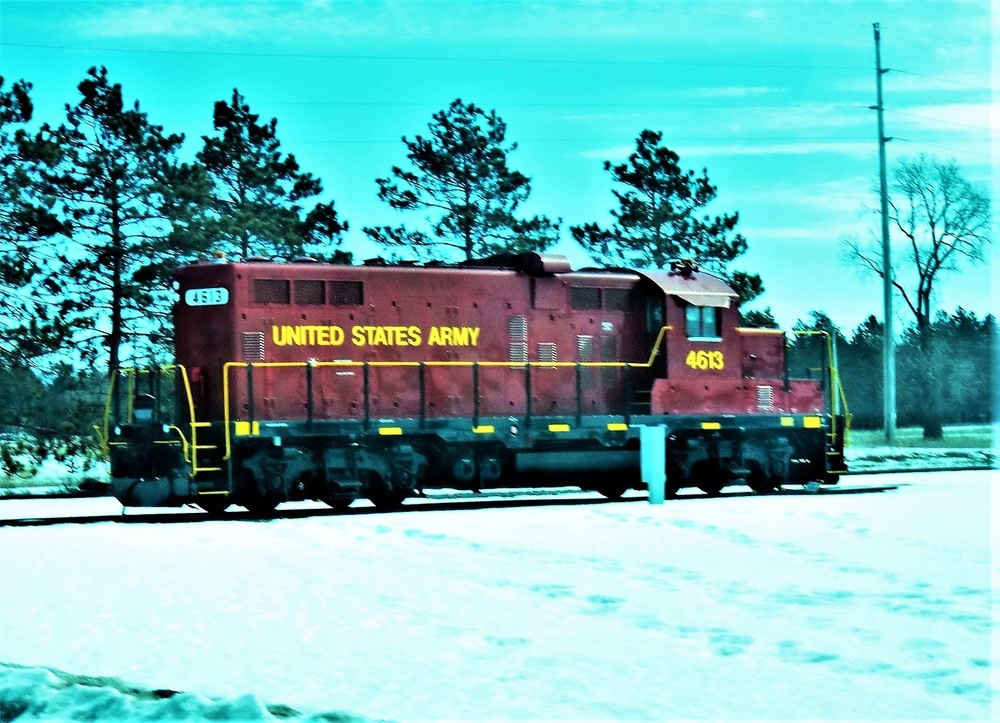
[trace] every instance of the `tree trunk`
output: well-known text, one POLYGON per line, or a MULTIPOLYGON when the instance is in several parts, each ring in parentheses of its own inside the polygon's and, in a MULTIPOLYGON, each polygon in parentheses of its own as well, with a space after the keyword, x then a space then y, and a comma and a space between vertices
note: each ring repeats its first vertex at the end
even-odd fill
POLYGON ((923 398, 922 415, 923 438, 927 440, 938 440, 943 438, 943 431, 941 411, 941 382, 937 375, 942 369, 940 365, 936 363, 935 347, 930 323, 928 319, 918 330, 920 342, 921 354, 920 362, 923 398))
POLYGON ((109 341, 109 377, 114 374, 116 369, 120 366, 120 348, 123 336, 123 285, 122 281, 123 251, 123 244, 117 195, 114 195, 111 206, 112 238, 112 303, 111 326, 109 341))

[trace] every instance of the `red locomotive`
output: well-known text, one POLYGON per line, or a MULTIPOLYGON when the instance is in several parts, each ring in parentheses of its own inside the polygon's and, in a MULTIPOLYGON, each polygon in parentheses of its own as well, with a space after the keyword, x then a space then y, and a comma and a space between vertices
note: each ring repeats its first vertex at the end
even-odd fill
POLYGON ((835 373, 824 355, 817 379, 790 379, 783 332, 738 328, 734 291, 722 280, 679 262, 668 271, 609 269, 571 270, 566 258, 529 252, 456 265, 328 265, 301 258, 287 264, 263 260, 195 264, 176 273, 180 297, 175 306, 176 364, 161 369, 120 371, 109 396, 106 437, 114 494, 125 505, 156 506, 194 503, 212 512, 236 503, 261 512, 287 500, 318 499, 341 508, 362 497, 389 508, 429 487, 469 489, 534 486, 577 486, 615 497, 640 486, 640 427, 665 425, 667 493, 694 486, 715 495, 727 484, 745 484, 762 493, 786 483, 835 482, 843 466, 844 419, 835 396, 835 373))

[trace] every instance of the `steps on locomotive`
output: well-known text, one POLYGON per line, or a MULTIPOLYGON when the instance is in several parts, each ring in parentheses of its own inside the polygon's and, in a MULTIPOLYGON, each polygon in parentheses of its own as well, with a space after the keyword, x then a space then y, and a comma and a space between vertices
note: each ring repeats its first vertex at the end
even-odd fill
POLYGON ((197 427, 196 434, 193 438, 191 458, 192 470, 196 476, 201 475, 212 475, 224 471, 225 442, 221 425, 214 425, 208 422, 195 423, 197 427))

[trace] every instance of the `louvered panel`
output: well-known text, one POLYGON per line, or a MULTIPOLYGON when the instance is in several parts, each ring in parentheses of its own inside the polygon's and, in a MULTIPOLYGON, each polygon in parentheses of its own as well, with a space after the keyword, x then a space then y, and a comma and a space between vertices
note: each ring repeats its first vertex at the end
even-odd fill
POLYGON ((594 338, 590 335, 578 335, 578 361, 583 362, 591 362, 594 358, 594 338))
POLYGON ((253 362, 264 361, 265 357, 265 337, 263 332, 243 332, 242 337, 242 349, 244 362, 253 362))
POLYGON ((757 387, 757 407, 759 411, 769 411, 773 410, 773 387, 768 385, 761 385, 757 387))
POLYGON ((509 361, 520 363, 525 363, 528 361, 527 344, 522 342, 511 342, 509 345, 509 361))
POLYGON ((527 321, 525 316, 513 316, 509 318, 509 342, 527 342, 527 321))

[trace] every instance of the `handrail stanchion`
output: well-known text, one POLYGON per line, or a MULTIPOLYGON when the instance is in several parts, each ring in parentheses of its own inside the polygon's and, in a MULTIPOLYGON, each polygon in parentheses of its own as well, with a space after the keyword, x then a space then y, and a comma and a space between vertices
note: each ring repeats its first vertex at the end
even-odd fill
POLYGON ((363 364, 363 386, 364 408, 364 429, 367 431, 370 425, 370 371, 369 362, 365 361, 363 364))
POLYGON ((419 404, 419 428, 424 431, 426 424, 426 366, 425 362, 421 361, 418 368, 419 404))
POLYGON ((531 372, 531 363, 526 361, 525 368, 526 405, 525 418, 525 427, 527 431, 531 426, 532 408, 532 395, 531 372))
POLYGON ((630 363, 625 363, 623 375, 624 375, 624 421, 626 425, 630 423, 633 392, 632 367, 630 363))
POLYGON ((582 374, 580 361, 575 363, 576 406, 576 427, 582 427, 582 374))
POLYGON ((247 374, 247 400, 248 420, 252 426, 252 424, 255 418, 255 402, 253 369, 253 362, 246 364, 247 374))
POLYGON ((313 425, 314 415, 313 384, 313 360, 309 359, 305 365, 306 381, 306 394, 307 428, 311 429, 313 425))
POLYGON ((479 374, 479 365, 478 361, 474 361, 472 366, 473 378, 473 427, 479 427, 480 405, 479 374))

